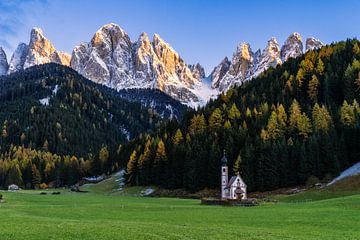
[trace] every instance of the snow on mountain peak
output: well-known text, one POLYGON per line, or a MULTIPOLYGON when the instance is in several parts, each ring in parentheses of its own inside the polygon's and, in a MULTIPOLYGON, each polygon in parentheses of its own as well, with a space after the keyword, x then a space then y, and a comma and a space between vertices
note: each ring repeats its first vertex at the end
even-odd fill
POLYGON ((282 61, 286 61, 289 58, 295 58, 299 56, 303 53, 303 47, 302 38, 300 34, 296 32, 294 33, 292 33, 286 40, 284 44, 281 48, 281 57, 282 61))
MULTIPOLYGON (((269 39, 266 47, 263 51, 259 50, 254 53, 251 48, 249 43, 242 43, 238 45, 231 61, 226 57, 214 69, 208 78, 205 78, 205 70, 200 64, 188 65, 172 47, 172 46, 161 38, 159 34, 154 34, 151 41, 146 33, 142 33, 136 42, 132 42, 128 34, 118 25, 114 23, 109 23, 99 28, 88 42, 80 44, 73 49, 72 55, 56 50, 54 46, 44 35, 43 31, 39 28, 33 28, 30 35, 29 45, 23 43, 19 44, 12 56, 9 64, 7 66, 6 55, 0 51, 0 74, 15 72, 34 65, 52 62, 70 66, 81 74, 93 81, 115 89, 138 88, 155 88, 190 106, 196 106, 207 101, 209 97, 228 90, 232 85, 239 85, 257 76, 270 67, 275 67, 290 58, 294 58, 303 53, 303 46, 302 39, 299 33, 292 33, 286 40, 280 50, 279 44, 274 37, 269 39)), ((323 45, 320 41, 314 38, 307 38, 306 43, 306 51, 317 48, 323 45)))
POLYGON ((306 52, 310 50, 314 50, 315 49, 320 48, 325 45, 320 41, 320 40, 313 37, 309 37, 308 39, 307 37, 306 44, 306 48, 305 46, 306 52))
MULTIPOLYGON (((259 75, 270 67, 275 67, 290 58, 295 58, 302 54, 303 54, 303 47, 302 38, 300 34, 294 31, 286 40, 281 49, 275 37, 269 39, 266 47, 262 52, 260 49, 254 53, 252 52, 249 44, 245 43, 238 45, 236 51, 233 56, 231 63, 229 63, 224 59, 213 71, 209 76, 212 80, 212 88, 217 89, 221 92, 226 91, 234 85, 239 85, 259 75)), ((318 40, 310 37, 306 42, 306 50, 321 47, 322 43, 318 40)))
POLYGON ((52 62, 65 65, 69 63, 68 59, 64 53, 57 52, 53 44, 44 36, 43 31, 39 28, 34 27, 32 30, 30 36, 30 40, 27 51, 23 45, 21 50, 26 50, 26 55, 24 63, 21 68, 27 68, 36 65, 48 63, 52 62))
POLYGON ((1 46, 0 49, 0 76, 2 75, 6 75, 8 70, 9 65, 8 67, 7 57, 5 52, 1 46))

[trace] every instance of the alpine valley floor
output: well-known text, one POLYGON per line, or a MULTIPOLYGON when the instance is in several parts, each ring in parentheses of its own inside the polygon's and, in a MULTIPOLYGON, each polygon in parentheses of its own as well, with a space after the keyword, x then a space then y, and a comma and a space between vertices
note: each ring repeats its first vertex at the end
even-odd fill
POLYGON ((317 201, 282 201, 276 204, 264 204, 257 207, 235 207, 205 206, 201 205, 199 200, 121 196, 90 193, 72 193, 62 190, 61 195, 40 195, 38 191, 22 191, 15 193, 1 192, 7 203, 0 204, 0 214, 1 218, 0 235, 0 240, 25 239, 92 239, 96 240, 115 239, 308 239, 360 239, 360 194, 317 201))

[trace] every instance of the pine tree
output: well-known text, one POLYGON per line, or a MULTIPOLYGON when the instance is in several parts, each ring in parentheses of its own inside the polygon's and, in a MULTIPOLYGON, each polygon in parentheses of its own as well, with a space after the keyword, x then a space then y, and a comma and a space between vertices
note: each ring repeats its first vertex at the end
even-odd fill
POLYGON ((315 132, 316 131, 321 131, 327 133, 329 130, 332 123, 332 120, 330 115, 325 106, 320 107, 318 103, 316 103, 313 108, 312 115, 312 119, 315 132))
POLYGON ((174 145, 178 145, 184 140, 183 135, 180 129, 177 129, 177 130, 173 138, 173 143, 174 145))
POLYGON ((196 116, 195 114, 191 120, 191 124, 189 129, 190 133, 194 135, 194 134, 198 134, 203 132, 206 128, 206 123, 205 118, 203 114, 197 114, 196 116))
POLYGON ((317 101, 318 90, 319 82, 318 77, 317 79, 316 75, 313 75, 311 80, 309 81, 308 90, 308 94, 310 99, 314 101, 317 101))
POLYGON ((237 157, 233 167, 233 172, 236 174, 240 174, 241 166, 241 157, 240 152, 238 156, 239 157, 237 157))
POLYGON ((33 187, 38 188, 40 183, 41 183, 41 175, 35 164, 33 164, 32 167, 32 183, 33 187))
POLYGON ((355 114, 353 106, 348 104, 348 103, 345 99, 341 108, 340 107, 340 112, 341 122, 345 125, 349 126, 353 126, 355 123, 355 114))
POLYGON ((275 140, 282 136, 283 135, 283 131, 279 123, 278 122, 278 117, 275 111, 272 111, 271 115, 268 121, 267 128, 267 133, 269 138, 275 140))
POLYGON ((301 109, 299 104, 296 99, 294 99, 290 107, 290 111, 289 116, 290 114, 289 121, 289 126, 292 130, 296 129, 298 120, 300 118, 301 114, 301 109))
POLYGON ((167 160, 167 156, 164 143, 162 140, 160 140, 157 146, 157 148, 155 158, 155 163, 159 163, 166 162, 167 160))
POLYGON ((309 119, 305 113, 302 113, 299 118, 297 122, 297 126, 298 134, 299 135, 305 138, 307 138, 312 131, 312 127, 310 119, 309 119))
POLYGON ((105 170, 105 165, 106 165, 109 158, 109 152, 107 148, 108 147, 102 147, 99 152, 99 157, 98 155, 100 162, 101 172, 104 172, 105 170))
POLYGON ((241 115, 241 114, 235 103, 233 103, 229 111, 229 119, 234 120, 239 119, 241 115))
POLYGON ((127 164, 127 169, 126 173, 127 173, 128 182, 132 184, 138 184, 136 183, 137 175, 137 152, 138 151, 134 150, 131 155, 127 164))
POLYGON ((322 76, 324 74, 325 68, 323 61, 322 62, 321 58, 319 58, 317 64, 316 70, 319 75, 322 76))
POLYGON ((209 128, 214 129, 218 129, 222 127, 223 121, 222 111, 218 108, 216 108, 212 113, 209 118, 209 128))
POLYGON ((8 172, 7 177, 7 185, 16 184, 14 185, 22 186, 23 182, 22 177, 22 173, 21 173, 19 165, 17 163, 13 163, 8 172))

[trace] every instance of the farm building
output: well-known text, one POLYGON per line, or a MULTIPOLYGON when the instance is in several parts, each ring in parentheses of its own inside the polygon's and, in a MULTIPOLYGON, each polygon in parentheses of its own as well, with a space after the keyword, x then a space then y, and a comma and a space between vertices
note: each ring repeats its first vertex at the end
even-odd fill
POLYGON ((20 190, 19 186, 15 185, 16 184, 12 184, 8 186, 8 191, 15 191, 20 190))

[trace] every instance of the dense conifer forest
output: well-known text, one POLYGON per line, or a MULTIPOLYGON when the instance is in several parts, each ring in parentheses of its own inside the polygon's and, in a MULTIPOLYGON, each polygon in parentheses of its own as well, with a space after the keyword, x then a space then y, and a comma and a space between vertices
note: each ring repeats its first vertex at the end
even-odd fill
POLYGON ((120 155, 127 150, 122 147, 130 139, 135 137, 142 133, 151 132, 159 126, 164 117, 181 117, 186 107, 164 94, 157 91, 126 90, 118 92, 94 83, 84 78, 71 69, 57 64, 46 64, 25 70, 0 79, 0 186, 5 187, 10 183, 15 183, 25 187, 34 187, 41 183, 47 183, 56 181, 56 186, 69 185, 76 183, 82 176, 95 175, 114 171, 122 166, 120 155), (152 103, 152 108, 147 107, 147 102, 152 103), (172 108, 170 113, 164 110, 169 110, 169 104, 172 108), (165 105, 157 104, 161 100, 165 105))
POLYGON ((311 51, 295 59, 290 59, 282 65, 268 70, 255 79, 230 90, 197 111, 188 112, 180 123, 172 121, 161 126, 155 134, 143 134, 137 139, 131 142, 132 148, 128 155, 127 178, 129 183, 135 185, 148 185, 155 184, 167 188, 184 188, 190 191, 195 191, 205 188, 217 188, 220 184, 220 160, 225 149, 229 162, 230 174, 240 173, 247 184, 250 191, 261 191, 303 184, 309 181, 328 181, 343 169, 360 160, 360 109, 359 105, 360 81, 360 52, 359 43, 356 39, 340 42, 311 51))

